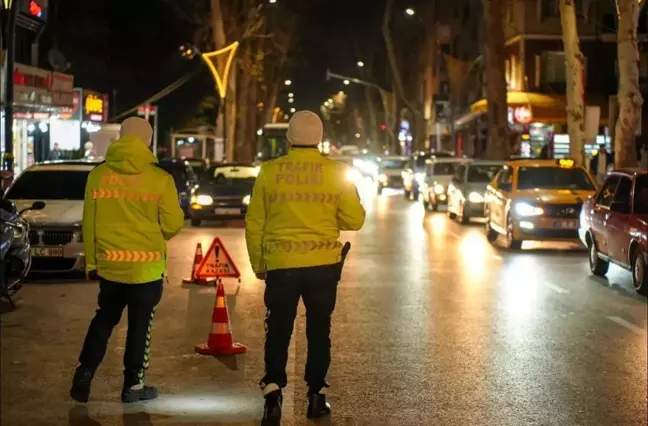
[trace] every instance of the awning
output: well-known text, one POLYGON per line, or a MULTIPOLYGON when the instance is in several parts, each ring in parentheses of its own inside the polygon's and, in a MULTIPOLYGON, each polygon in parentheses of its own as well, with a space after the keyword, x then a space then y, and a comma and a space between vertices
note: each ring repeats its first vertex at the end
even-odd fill
MULTIPOLYGON (((549 95, 537 93, 525 92, 507 92, 507 102, 509 107, 528 107, 532 115, 532 121, 541 123, 562 125, 566 124, 567 120, 566 109, 567 103, 565 95, 549 95)), ((606 97, 598 95, 592 96, 587 95, 586 98, 586 105, 591 106, 598 106, 601 108, 600 125, 607 125, 608 121, 608 102, 606 97)), ((471 112, 487 112, 487 99, 482 99, 471 105, 471 112)))

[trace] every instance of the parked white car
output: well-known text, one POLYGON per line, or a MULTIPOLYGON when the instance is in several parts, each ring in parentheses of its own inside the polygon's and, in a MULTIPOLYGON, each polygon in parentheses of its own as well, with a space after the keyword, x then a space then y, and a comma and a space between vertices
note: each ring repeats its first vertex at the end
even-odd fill
POLYGON ((7 191, 4 197, 14 202, 19 210, 29 207, 36 201, 43 201, 47 204, 43 210, 27 212, 24 217, 30 224, 31 230, 29 236, 32 255, 32 272, 45 273, 59 273, 77 271, 83 271, 85 267, 82 233, 81 234, 85 186, 90 172, 98 163, 86 161, 63 161, 35 165, 25 170, 7 191))

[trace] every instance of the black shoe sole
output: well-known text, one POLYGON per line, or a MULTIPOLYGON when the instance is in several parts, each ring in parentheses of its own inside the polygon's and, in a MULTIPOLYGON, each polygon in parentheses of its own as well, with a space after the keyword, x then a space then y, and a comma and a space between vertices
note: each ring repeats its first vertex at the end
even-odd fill
POLYGON ((121 395, 121 399, 122 403, 126 403, 127 404, 148 401, 150 401, 158 398, 158 393, 156 390, 153 395, 147 395, 139 393, 130 393, 121 395))

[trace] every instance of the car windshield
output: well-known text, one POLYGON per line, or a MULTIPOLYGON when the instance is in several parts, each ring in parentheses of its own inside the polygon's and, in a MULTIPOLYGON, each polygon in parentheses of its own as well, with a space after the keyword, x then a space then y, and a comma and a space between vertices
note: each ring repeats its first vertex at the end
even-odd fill
POLYGON ((189 175, 186 168, 182 165, 174 164, 160 164, 160 166, 170 174, 172 175, 175 185, 178 191, 183 191, 186 189, 189 179, 189 175))
POLYGON ((455 173, 456 168, 457 164, 455 163, 445 163, 439 162, 434 164, 433 172, 435 176, 452 175, 456 174, 455 173))
POLYGON ((249 185, 253 185, 259 172, 259 169, 253 166, 226 166, 224 167, 217 167, 213 169, 212 178, 212 183, 219 185, 241 185, 245 186, 249 185))
POLYGON ((648 215, 648 175, 642 175, 636 178, 634 205, 634 213, 642 215, 648 215))
POLYGON ((42 171, 27 171, 22 174, 7 193, 5 198, 13 200, 83 200, 89 171, 51 170, 44 170, 42 171))
POLYGON ((521 167, 518 172, 518 190, 539 189, 558 189, 581 190, 596 190, 586 173, 582 168, 538 167, 521 167))
POLYGON ((383 169, 403 169, 405 168, 407 164, 407 160, 393 159, 383 159, 380 163, 380 167, 383 169))
POLYGON ((416 169, 419 170, 423 170, 425 169, 426 161, 432 156, 429 154, 424 154, 420 155, 416 155, 416 169))
POLYGON ((502 169, 503 165, 471 165, 468 169, 468 174, 467 181, 470 183, 487 183, 491 182, 497 173, 502 169))

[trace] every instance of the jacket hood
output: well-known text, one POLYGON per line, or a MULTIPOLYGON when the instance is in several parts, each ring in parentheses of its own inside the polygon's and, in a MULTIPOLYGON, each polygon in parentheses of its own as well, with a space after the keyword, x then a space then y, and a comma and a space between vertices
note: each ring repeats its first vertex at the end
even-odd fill
POLYGON ((105 163, 113 170, 122 174, 140 174, 153 164, 157 164, 157 159, 149 149, 145 143, 138 138, 133 136, 124 136, 114 142, 108 147, 105 163))

